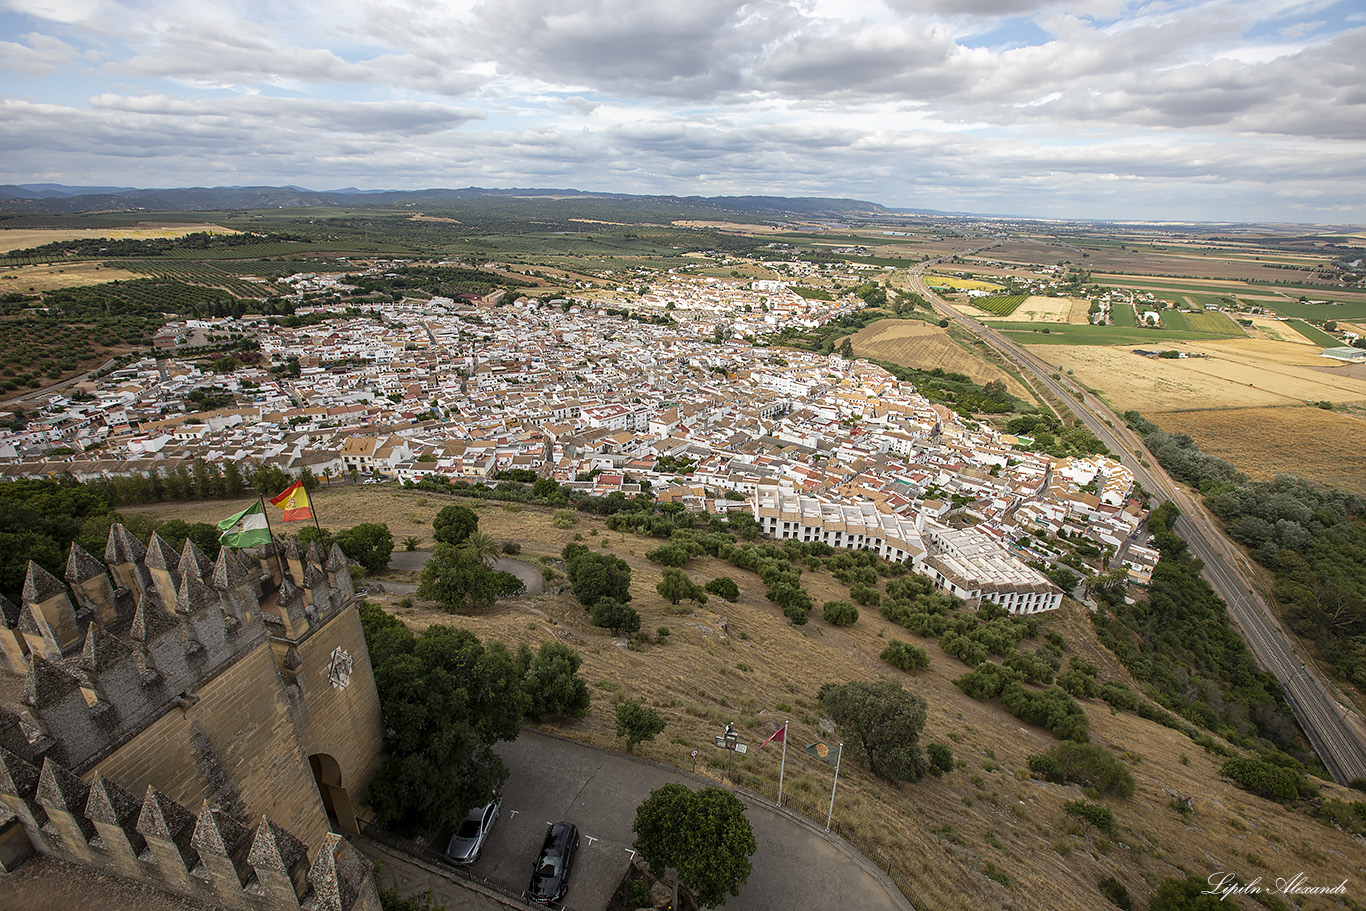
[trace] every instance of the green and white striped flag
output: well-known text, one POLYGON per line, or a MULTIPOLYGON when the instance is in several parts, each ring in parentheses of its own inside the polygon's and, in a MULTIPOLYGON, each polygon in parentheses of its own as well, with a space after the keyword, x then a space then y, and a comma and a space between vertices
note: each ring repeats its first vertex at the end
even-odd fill
POLYGON ((221 532, 220 541, 224 546, 236 548, 251 547, 271 542, 271 536, 262 504, 259 499, 248 508, 218 523, 218 527, 221 532))

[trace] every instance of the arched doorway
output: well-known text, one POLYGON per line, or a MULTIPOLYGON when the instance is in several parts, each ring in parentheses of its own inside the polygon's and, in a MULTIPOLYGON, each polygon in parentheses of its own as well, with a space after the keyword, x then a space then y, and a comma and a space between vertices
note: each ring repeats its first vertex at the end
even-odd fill
POLYGON ((337 762, 331 755, 323 753, 309 755, 309 762, 333 830, 343 834, 359 834, 359 829, 349 795, 342 785, 341 771, 337 762))

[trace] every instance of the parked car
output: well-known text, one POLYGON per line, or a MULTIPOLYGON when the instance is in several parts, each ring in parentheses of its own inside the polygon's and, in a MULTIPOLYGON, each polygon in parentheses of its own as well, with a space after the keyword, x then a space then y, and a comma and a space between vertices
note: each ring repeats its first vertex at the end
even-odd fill
POLYGON ((573 824, 559 822, 550 826, 545 837, 540 853, 535 863, 528 894, 535 901, 544 904, 560 901, 567 891, 567 882, 579 845, 579 832, 573 824))
POLYGON ((501 804, 500 798, 486 804, 472 809, 451 838, 446 849, 446 855, 453 862, 463 864, 477 861, 491 829, 498 818, 501 804))

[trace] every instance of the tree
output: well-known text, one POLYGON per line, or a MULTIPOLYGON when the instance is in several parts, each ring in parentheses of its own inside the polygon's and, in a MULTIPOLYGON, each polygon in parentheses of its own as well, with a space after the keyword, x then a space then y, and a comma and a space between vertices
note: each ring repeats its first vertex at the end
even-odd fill
POLYGON ((892 639, 881 654, 880 659, 904 671, 910 672, 928 667, 930 662, 926 651, 903 640, 892 639))
POLYGON ((628 752, 632 752, 636 744, 654 739, 656 735, 664 730, 665 721, 657 712, 644 704, 643 699, 637 698, 625 700, 617 705, 615 713, 617 736, 625 739, 628 752))
POLYGON ((591 609, 591 621, 594 626, 609 629, 613 636, 619 636, 623 633, 634 633, 639 631, 641 624, 640 614, 635 609, 612 598, 602 598, 591 609))
POLYGON ((566 568, 572 591, 585 606, 591 607, 600 599, 609 597, 624 603, 631 601, 630 586, 630 567, 621 559, 613 555, 592 552, 580 545, 576 550, 572 545, 565 547, 566 568))
POLYGON ((638 807, 632 830, 636 833, 635 848, 657 876, 662 876, 669 867, 676 869, 680 880, 703 906, 713 907, 724 902, 727 895, 736 896, 752 870, 750 859, 757 847, 744 805, 737 797, 722 788, 708 787, 694 791, 674 781, 657 789, 638 807))
POLYGON ((827 684, 820 691, 819 698, 838 728, 841 737, 878 777, 893 781, 919 781, 929 768, 919 744, 919 737, 926 720, 926 704, 924 699, 903 689, 900 684, 889 681, 855 682, 843 685, 827 684))
POLYGON ((680 600, 687 599, 705 603, 707 596, 701 587, 692 582, 685 572, 681 569, 670 567, 663 569, 663 578, 657 586, 657 594, 676 605, 680 600))
POLYGON ((859 612, 857 607, 846 601, 827 601, 823 607, 822 616, 826 623, 836 626, 842 626, 851 625, 857 622, 859 618, 859 612))
POLYGON ((482 563, 491 568, 497 561, 500 551, 500 545, 493 537, 482 532, 474 531, 464 540, 464 546, 471 548, 482 563))
POLYGON ((467 608, 484 609, 492 606, 498 598, 516 595, 525 589, 521 581, 510 573, 490 570, 470 547, 457 547, 444 543, 438 543, 431 558, 424 565, 417 594, 420 599, 439 601, 448 612, 467 608))
POLYGON ((528 647, 524 645, 519 649, 518 662, 525 667, 523 680, 527 701, 527 715, 535 720, 546 715, 563 715, 581 719, 589 713, 590 695, 586 683, 577 675, 583 661, 578 652, 558 641, 543 644, 533 658, 528 647))
POLYGON ((505 782, 508 771, 491 747, 496 742, 516 739, 527 707, 519 664, 501 643, 483 644, 469 631, 434 624, 416 638, 404 624, 375 605, 362 604, 360 613, 381 706, 388 729, 385 742, 386 759, 370 787, 368 801, 381 824, 407 836, 422 835, 456 827, 471 807, 487 802, 505 782))
POLYGON ((345 555, 351 560, 359 564, 370 574, 378 573, 387 570, 394 545, 392 534, 386 523, 363 523, 337 533, 335 540, 345 555))
POLYGON ((441 509, 433 519, 434 537, 436 541, 452 545, 463 544, 467 538, 478 529, 478 516, 474 511, 462 505, 454 504, 441 509))

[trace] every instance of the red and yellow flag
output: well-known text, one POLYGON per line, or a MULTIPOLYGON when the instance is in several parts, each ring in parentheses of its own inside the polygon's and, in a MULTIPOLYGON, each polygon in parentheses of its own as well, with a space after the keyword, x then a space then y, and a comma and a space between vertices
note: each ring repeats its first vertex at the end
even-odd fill
POLYGON ((297 481, 283 492, 270 499, 271 504, 283 510, 283 522, 303 520, 312 520, 314 516, 308 496, 302 481, 297 481))

